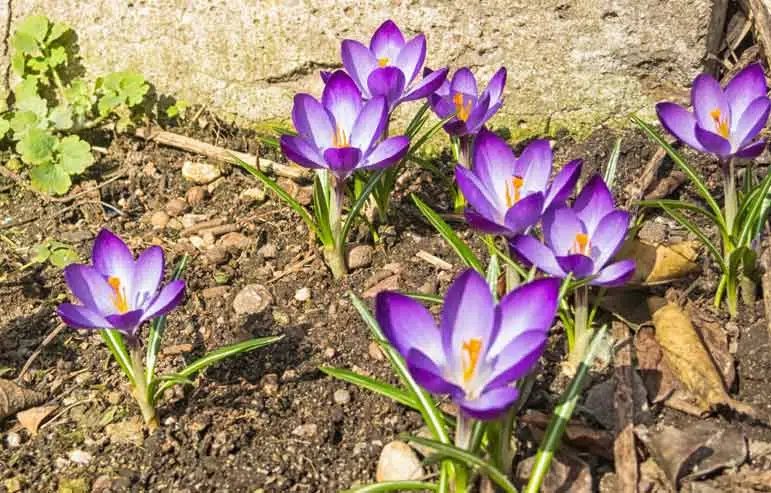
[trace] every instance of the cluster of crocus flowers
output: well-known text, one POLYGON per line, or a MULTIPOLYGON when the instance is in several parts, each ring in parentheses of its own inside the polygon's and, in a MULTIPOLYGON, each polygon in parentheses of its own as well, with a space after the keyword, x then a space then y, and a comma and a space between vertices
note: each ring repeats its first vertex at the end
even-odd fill
POLYGON ((499 417, 518 399, 519 391, 512 384, 532 371, 544 348, 557 308, 560 282, 555 279, 541 279, 521 286, 509 293, 496 303, 485 279, 474 270, 467 270, 458 277, 450 287, 444 299, 440 326, 436 324, 432 315, 424 306, 407 296, 394 292, 384 292, 377 295, 375 316, 389 342, 404 358, 411 374, 417 383, 432 393, 449 395, 465 416, 481 420, 491 420, 499 417))
POLYGON ((446 68, 432 72, 419 80, 426 56, 426 40, 424 34, 419 34, 407 42, 398 26, 389 19, 381 25, 372 36, 368 47, 358 41, 348 39, 343 41, 341 48, 341 55, 344 67, 358 87, 366 100, 380 96, 385 97, 390 112, 400 103, 425 98, 433 94, 444 81, 448 72, 446 68))
POLYGON ((378 96, 365 101, 360 90, 350 77, 344 71, 337 71, 329 76, 320 101, 308 94, 299 94, 295 96, 292 114, 292 120, 299 135, 283 135, 280 140, 281 148, 286 157, 302 166, 313 169, 327 169, 342 182, 357 170, 381 168, 394 164, 406 154, 410 142, 405 136, 394 136, 381 141, 388 119, 388 107, 385 97, 378 96))
POLYGON ((456 181, 468 204, 465 213, 467 220, 471 226, 483 232, 511 237, 526 232, 540 220, 544 213, 564 203, 571 193, 580 175, 581 161, 576 159, 565 165, 550 184, 553 157, 549 141, 537 140, 529 144, 518 159, 504 140, 486 129, 482 129, 474 141, 472 152, 472 170, 457 165, 455 169, 456 181))
POLYGON ((449 135, 458 137, 477 134, 483 127, 487 121, 495 115, 502 105, 503 101, 502 97, 507 75, 506 69, 502 67, 491 78, 487 87, 480 93, 478 89, 477 81, 471 70, 465 67, 456 71, 451 81, 444 81, 440 87, 429 97, 429 102, 434 113, 441 119, 452 117, 443 127, 449 135))
POLYGON ((713 77, 705 73, 698 76, 694 81, 691 94, 692 112, 674 103, 668 102, 660 102, 656 108, 661 123, 668 131, 680 140, 697 150, 713 154, 724 161, 735 156, 741 158, 756 158, 765 148, 765 140, 754 140, 765 126, 771 109, 771 101, 768 97, 768 91, 763 70, 760 64, 752 64, 736 75, 723 90, 720 85, 713 77))
POLYGON ((58 314, 65 323, 74 328, 97 329, 115 329, 122 333, 130 344, 137 344, 136 337, 138 329, 144 322, 166 314, 180 304, 184 295, 185 281, 175 280, 162 287, 164 264, 163 250, 157 245, 144 250, 135 260, 131 251, 123 241, 107 229, 102 229, 94 242, 92 256, 93 265, 73 264, 65 268, 65 279, 73 295, 79 300, 80 304, 62 303, 58 308, 58 314))

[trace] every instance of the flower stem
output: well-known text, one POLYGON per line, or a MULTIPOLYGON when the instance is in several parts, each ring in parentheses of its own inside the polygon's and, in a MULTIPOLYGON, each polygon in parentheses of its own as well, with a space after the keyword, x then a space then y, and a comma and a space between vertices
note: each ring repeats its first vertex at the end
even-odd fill
POLYGON ((468 169, 472 169, 471 155, 473 139, 473 135, 464 135, 459 138, 459 163, 463 166, 468 169))
POLYGON ((583 285, 575 289, 574 294, 574 307, 575 311, 574 322, 574 343, 568 358, 568 369, 576 369, 583 358, 588 344, 591 338, 591 331, 588 322, 588 285, 583 285))
POLYGON ((159 426, 152 396, 149 395, 143 361, 143 352, 138 344, 132 346, 130 350, 134 375, 136 376, 136 380, 132 390, 132 392, 140 408, 145 424, 150 432, 155 431, 159 426))
POLYGON ((347 274, 347 269, 345 259, 345 248, 346 238, 342 238, 342 208, 344 193, 344 184, 331 173, 329 175, 330 200, 329 207, 329 222, 334 240, 334 244, 324 246, 323 251, 324 258, 332 273, 335 279, 339 279, 343 277, 347 274))
POLYGON ((724 183, 725 217, 729 236, 733 233, 734 224, 738 209, 738 203, 736 187, 736 176, 734 162, 730 157, 727 161, 722 163, 724 183))
MULTIPOLYGON (((464 450, 468 450, 471 442, 474 421, 465 416, 459 410, 456 421, 455 438, 455 446, 464 450)), ((466 493, 468 486, 468 479, 467 470, 459 463, 455 468, 455 493, 466 493)))

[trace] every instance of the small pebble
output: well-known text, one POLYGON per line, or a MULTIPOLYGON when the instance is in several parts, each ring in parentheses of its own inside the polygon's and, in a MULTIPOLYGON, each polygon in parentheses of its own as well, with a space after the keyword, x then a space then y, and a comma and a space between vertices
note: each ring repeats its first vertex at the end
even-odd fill
POLYGON ((276 257, 277 253, 277 247, 272 243, 267 243, 261 247, 257 252, 262 255, 265 259, 272 259, 276 257))
POLYGON ((376 472, 376 481, 380 482, 387 481, 394 481, 415 480, 423 477, 425 473, 421 462, 414 450, 406 443, 399 441, 393 441, 385 445, 378 461, 376 472))
POLYGON ((351 396, 349 391, 344 389, 339 389, 334 392, 333 397, 335 403, 342 405, 348 404, 351 400, 351 396))
POLYGON ((250 203, 254 203, 259 204, 265 201, 267 197, 265 192, 262 188, 258 187, 254 187, 243 190, 239 195, 239 199, 244 202, 250 203))
POLYGON ((9 431, 6 435, 6 440, 5 438, 6 443, 9 448, 15 448, 21 446, 21 437, 17 432, 9 431))
POLYGON ((224 235, 220 239, 218 243, 229 251, 235 251, 242 250, 246 248, 251 244, 252 240, 248 237, 241 233, 237 232, 231 232, 224 235))
POLYGON ((263 392, 268 395, 275 395, 278 391, 279 386, 278 383, 278 375, 272 373, 264 375, 261 381, 262 385, 263 392))
POLYGON ((347 259, 348 267, 353 270, 370 266, 372 264, 374 249, 368 245, 358 245, 349 250, 347 259))
POLYGON ((324 352, 324 358, 329 359, 333 359, 336 354, 336 353, 335 349, 331 347, 327 347, 324 352))
POLYGON ((317 433, 318 429, 317 425, 311 423, 297 426, 292 432, 293 435, 303 438, 310 438, 314 437, 317 433))
POLYGON ((194 186, 189 189, 186 194, 186 199, 188 203, 192 206, 198 205, 206 199, 207 193, 206 188, 198 186, 194 186))
POLYGON ((219 167, 208 163, 200 162, 185 161, 182 168, 182 174, 184 178, 200 185, 205 185, 212 182, 221 176, 221 172, 219 167))
POLYGON ((269 291, 263 286, 258 284, 251 284, 244 287, 236 296, 233 302, 233 307, 236 313, 240 315, 245 314, 258 314, 264 312, 273 301, 273 298, 269 291))
POLYGON ((156 229, 160 229, 165 228, 168 224, 170 219, 167 213, 162 211, 157 211, 153 213, 150 219, 151 225, 156 229))
POLYGON ((208 216, 203 214, 195 214, 189 213, 182 216, 181 221, 185 228, 189 228, 198 223, 208 219, 208 216))
POLYGON ((68 453, 69 460, 73 462, 80 465, 86 465, 91 462, 93 458, 92 454, 88 452, 81 450, 73 450, 68 453))
POLYGON ((373 359, 377 361, 382 361, 386 358, 381 348, 377 342, 373 341, 368 345, 368 350, 369 356, 373 359))
POLYGON ((179 216, 183 214, 187 211, 188 207, 187 203, 184 199, 180 198, 174 198, 167 203, 165 208, 166 212, 170 217, 174 217, 179 216))
POLYGON ((227 262, 229 258, 229 254, 227 250, 224 246, 214 246, 214 247, 206 251, 205 254, 207 261, 214 265, 219 265, 223 264, 227 262))
POLYGON ((214 287, 210 287, 202 290, 202 297, 205 299, 209 299, 222 298, 226 297, 229 291, 229 286, 216 286, 214 287))
POLYGON ((297 290, 294 297, 297 301, 303 302, 308 300, 309 298, 310 300, 311 294, 310 289, 306 287, 304 287, 297 290))

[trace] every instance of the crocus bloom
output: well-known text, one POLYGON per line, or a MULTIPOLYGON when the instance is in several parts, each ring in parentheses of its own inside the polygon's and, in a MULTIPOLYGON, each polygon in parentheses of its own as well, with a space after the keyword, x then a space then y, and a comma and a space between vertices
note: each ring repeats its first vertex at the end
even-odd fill
POLYGON ((438 394, 449 394, 464 414, 480 420, 495 419, 515 402, 519 394, 517 389, 510 384, 530 372, 541 355, 556 312, 560 282, 553 278, 538 280, 521 286, 508 294, 496 304, 486 281, 475 270, 466 270, 450 287, 445 298, 439 328, 428 310, 410 297, 394 292, 381 292, 376 299, 376 318, 390 344, 404 357, 411 375, 417 383, 430 392, 438 394))
POLYGON ((466 218, 471 226, 483 232, 511 236, 524 232, 537 223, 545 211, 563 204, 573 190, 580 174, 582 160, 574 160, 564 166, 549 186, 549 179, 552 169, 552 152, 548 140, 536 140, 529 144, 518 159, 504 140, 486 129, 482 129, 474 141, 472 153, 472 170, 459 166, 455 166, 457 183, 470 207, 466 209, 466 218))
POLYGON ((755 158, 762 152, 765 146, 765 140, 752 141, 764 127, 768 119, 771 102, 767 96, 767 89, 764 73, 760 64, 753 64, 744 69, 729 82, 725 89, 721 89, 719 83, 708 74, 701 74, 694 81, 691 94, 693 113, 676 104, 668 102, 659 103, 656 108, 661 123, 671 134, 697 150, 714 154, 724 160, 734 156, 742 158, 755 158))
POLYGON ((425 63, 426 51, 426 40, 424 35, 420 34, 407 42, 397 25, 389 19, 381 25, 374 34, 368 47, 357 41, 351 40, 344 40, 341 47, 341 54, 344 67, 360 89, 365 99, 381 96, 386 97, 389 111, 396 107, 400 102, 420 99, 429 96, 443 83, 449 71, 445 68, 433 72, 419 81, 415 81, 425 63))
POLYGON ((69 288, 81 304, 62 303, 58 308, 58 314, 67 325, 76 328, 101 329, 116 329, 133 340, 138 329, 143 322, 165 314, 181 303, 184 294, 185 282, 181 280, 172 281, 160 290, 164 267, 164 251, 158 246, 151 247, 142 252, 136 260, 125 243, 110 231, 102 229, 95 240, 92 253, 93 265, 71 264, 65 268, 64 275, 69 288))
POLYGON ((349 76, 344 71, 336 71, 329 77, 320 102, 308 94, 296 94, 291 118, 297 131, 297 136, 283 135, 280 140, 281 148, 287 158, 307 168, 329 170, 343 181, 355 170, 387 167, 394 164, 406 154, 409 142, 406 136, 396 136, 378 142, 385 129, 388 116, 388 110, 385 98, 380 95, 364 103, 361 93, 349 76))
POLYGON ((543 219, 543 232, 545 245, 531 236, 520 235, 512 240, 511 245, 519 255, 548 274, 562 278, 572 273, 574 279, 581 279, 595 275, 590 284, 604 286, 616 286, 624 284, 634 273, 635 265, 633 260, 627 259, 608 264, 625 240, 629 221, 628 213, 615 209, 612 196, 605 183, 599 175, 594 175, 578 195, 572 208, 564 207, 547 212, 543 219))
POLYGON ((486 88, 479 94, 477 82, 471 70, 464 67, 455 72, 451 82, 445 81, 429 98, 432 109, 441 120, 455 114, 457 115, 444 125, 445 131, 451 135, 460 136, 477 134, 482 127, 500 108, 502 104, 502 95, 506 80, 506 69, 502 67, 494 74, 486 88))

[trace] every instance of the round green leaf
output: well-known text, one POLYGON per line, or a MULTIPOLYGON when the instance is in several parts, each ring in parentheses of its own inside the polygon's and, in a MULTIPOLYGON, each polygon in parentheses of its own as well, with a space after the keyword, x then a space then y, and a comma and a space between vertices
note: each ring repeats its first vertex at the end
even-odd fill
POLYGON ((67 192, 71 185, 71 180, 69 176, 61 167, 57 166, 50 162, 47 162, 41 165, 30 168, 31 185, 37 190, 44 193, 61 195, 67 192))
POLYGON ((15 112, 10 122, 10 127, 14 133, 14 139, 19 140, 23 138, 30 129, 37 127, 40 122, 40 120, 35 113, 29 111, 15 112))
POLYGON ((11 40, 11 44, 16 51, 18 53, 30 55, 35 55, 41 52, 40 51, 37 43, 33 37, 27 34, 20 32, 16 32, 11 40))
POLYGON ((51 253, 50 260, 51 264, 59 268, 63 268, 70 264, 79 262, 80 259, 75 251, 69 247, 64 248, 60 248, 55 250, 51 253))
POLYGON ((46 261, 50 257, 51 253, 49 248, 47 242, 43 242, 32 247, 30 252, 32 255, 29 262, 38 263, 42 263, 46 261))
POLYGON ((67 130, 71 128, 73 124, 72 111, 70 107, 64 106, 58 106, 52 110, 49 116, 49 120, 54 126, 58 130, 67 130))
POLYGON ((45 16, 39 15, 35 15, 27 18, 17 27, 17 33, 22 33, 29 36, 35 40, 41 43, 45 40, 49 27, 49 21, 45 16))
POLYGON ((46 41, 46 44, 50 44, 58 39, 70 30, 69 26, 65 24, 58 22, 52 25, 51 30, 46 41))
POLYGON ((49 162, 52 157, 53 151, 57 143, 56 137, 48 132, 38 128, 32 128, 26 134, 16 145, 16 151, 21 155, 21 159, 27 164, 38 165, 49 162))
POLYGON ((58 149, 59 157, 59 163, 62 169, 70 175, 82 173, 87 168, 93 164, 94 159, 90 151, 90 145, 75 135, 70 135, 60 140, 58 149))

